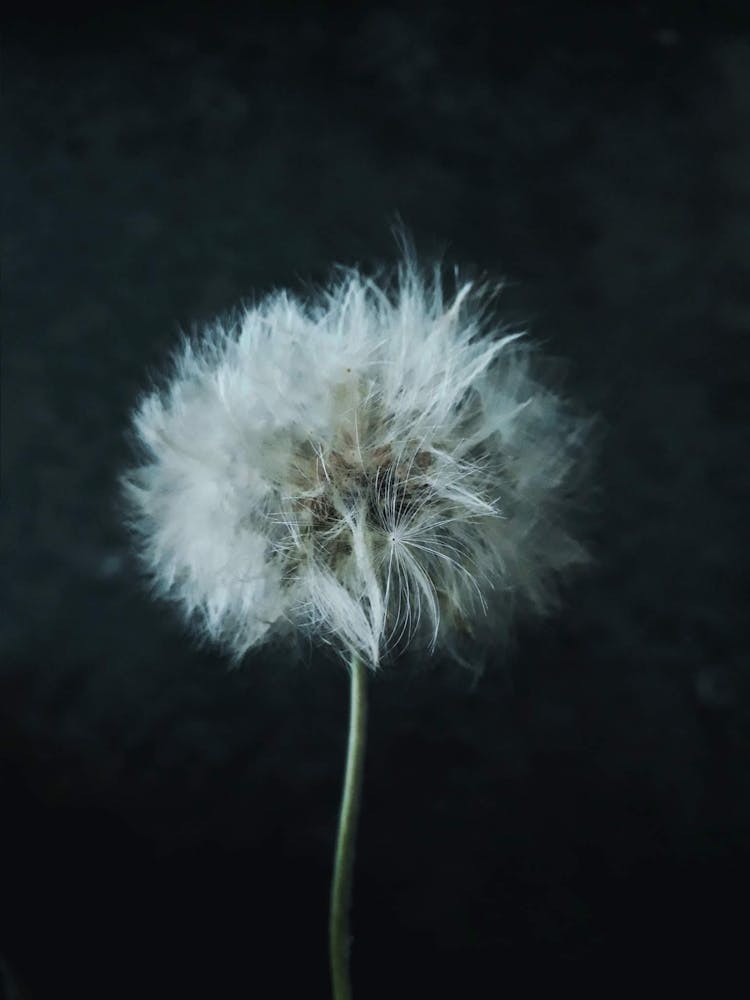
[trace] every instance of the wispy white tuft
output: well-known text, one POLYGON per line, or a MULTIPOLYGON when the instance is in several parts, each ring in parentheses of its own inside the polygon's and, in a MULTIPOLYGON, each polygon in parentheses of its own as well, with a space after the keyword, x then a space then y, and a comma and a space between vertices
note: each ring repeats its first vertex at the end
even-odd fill
POLYGON ((505 637, 513 610, 526 605, 544 612, 554 603, 558 573, 587 557, 564 526, 573 486, 586 451, 590 422, 571 413, 563 399, 532 376, 534 352, 523 334, 506 332, 488 309, 496 289, 465 284, 446 301, 439 269, 426 279, 408 254, 392 282, 381 285, 350 269, 310 302, 281 291, 228 320, 218 320, 199 339, 183 341, 168 381, 141 401, 133 418, 141 456, 122 481, 142 556, 159 591, 178 600, 186 613, 211 638, 222 642, 236 659, 284 625, 306 629, 334 644, 345 656, 355 649, 375 669, 386 652, 402 648, 416 636, 448 644, 483 621, 494 636, 505 637))

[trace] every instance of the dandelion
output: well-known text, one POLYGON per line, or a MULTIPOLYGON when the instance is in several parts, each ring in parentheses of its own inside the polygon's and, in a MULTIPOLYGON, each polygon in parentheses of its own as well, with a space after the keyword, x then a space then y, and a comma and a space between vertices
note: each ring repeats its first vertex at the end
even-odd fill
POLYGON ((507 638, 513 614, 525 608, 544 612, 555 606, 561 573, 587 556, 566 525, 588 445, 591 421, 574 413, 562 396, 535 375, 535 350, 523 333, 499 326, 491 307, 498 287, 463 283, 447 296, 440 267, 425 276, 408 250, 393 278, 379 283, 356 270, 342 270, 329 286, 306 302, 283 290, 212 325, 198 338, 184 339, 167 379, 143 398, 133 417, 140 460, 123 478, 131 525, 156 591, 177 601, 201 635, 222 644, 236 663, 262 641, 290 632, 308 633, 332 645, 350 665, 352 699, 349 744, 332 891, 330 941, 335 1000, 349 998, 348 915, 354 836, 361 787, 365 724, 365 676, 412 643, 432 652, 438 645, 460 660, 463 638, 482 633, 496 641, 507 638))

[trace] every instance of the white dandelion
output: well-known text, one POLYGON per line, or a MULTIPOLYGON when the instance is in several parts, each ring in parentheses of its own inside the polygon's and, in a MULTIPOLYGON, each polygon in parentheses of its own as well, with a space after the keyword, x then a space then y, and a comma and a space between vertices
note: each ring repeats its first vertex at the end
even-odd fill
POLYGON ((184 339, 166 381, 143 398, 133 418, 140 459, 122 479, 133 529, 156 591, 177 601, 203 635, 222 644, 236 663, 254 646, 285 631, 301 630, 332 644, 351 663, 352 707, 349 754, 332 895, 331 956, 335 998, 349 998, 347 909, 364 737, 364 671, 420 639, 430 651, 439 644, 458 657, 462 637, 480 631, 495 641, 506 639, 513 614, 525 608, 545 612, 555 605, 561 573, 587 556, 567 524, 589 443, 592 421, 575 413, 561 394, 534 375, 536 351, 522 332, 510 332, 494 319, 491 307, 498 288, 466 282, 448 297, 439 267, 425 277, 409 252, 391 280, 379 284, 356 269, 346 270, 309 302, 282 291, 211 325, 199 338, 184 339))
POLYGON ((142 556, 158 591, 176 600, 204 635, 223 644, 237 662, 252 647, 289 626, 318 634, 348 656, 355 650, 373 670, 386 655, 420 636, 444 645, 488 618, 494 640, 506 635, 512 613, 526 606, 544 611, 554 604, 560 572, 585 558, 584 548, 569 535, 565 517, 587 442, 590 421, 572 414, 564 400, 532 377, 533 349, 522 333, 499 329, 486 308, 492 290, 466 284, 446 303, 439 272, 426 282, 408 258, 390 290, 350 270, 312 303, 282 292, 209 327, 200 339, 184 340, 169 380, 142 400, 133 418, 142 460, 125 478, 125 489, 142 556))

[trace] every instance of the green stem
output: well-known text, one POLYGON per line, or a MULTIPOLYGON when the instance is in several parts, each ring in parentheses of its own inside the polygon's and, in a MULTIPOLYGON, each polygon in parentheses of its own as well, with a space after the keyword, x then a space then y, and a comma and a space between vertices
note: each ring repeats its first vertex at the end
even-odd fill
POLYGON ((352 1000, 349 956, 351 935, 349 925, 355 837, 361 797, 367 718, 366 687, 366 669, 357 653, 352 653, 350 673, 351 678, 349 732, 345 775, 342 793, 331 892, 329 934, 330 961, 334 1000, 352 1000))

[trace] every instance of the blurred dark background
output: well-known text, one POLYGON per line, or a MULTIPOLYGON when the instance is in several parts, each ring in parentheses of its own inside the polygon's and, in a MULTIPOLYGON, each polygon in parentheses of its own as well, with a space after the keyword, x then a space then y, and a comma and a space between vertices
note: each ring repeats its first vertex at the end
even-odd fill
POLYGON ((391 224, 400 215, 422 253, 510 279, 502 306, 570 364, 569 389, 608 429, 596 476, 603 495, 588 534, 600 564, 568 587, 564 613, 543 623, 520 623, 514 657, 488 671, 477 687, 438 660, 427 672, 405 657, 373 680, 365 797, 355 875, 353 972, 356 998, 522 996, 548 986, 606 995, 631 976, 647 994, 663 976, 671 990, 706 973, 717 997, 745 956, 750 865, 750 670, 745 596, 748 500, 750 280, 750 31, 743 4, 343 4, 324 7, 281 2, 267 6, 68 6, 55 16, 28 4, 7 19, 4 35, 2 514, 4 586, 0 625, 0 949, 9 998, 327 997, 328 886, 346 737, 347 679, 342 667, 313 648, 300 664, 260 650, 234 673, 217 652, 198 648, 171 610, 147 597, 116 515, 116 477, 128 459, 124 428, 147 373, 165 360, 177 334, 254 294, 326 279, 331 264, 394 260, 391 224))

